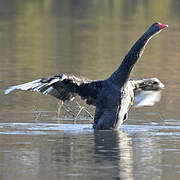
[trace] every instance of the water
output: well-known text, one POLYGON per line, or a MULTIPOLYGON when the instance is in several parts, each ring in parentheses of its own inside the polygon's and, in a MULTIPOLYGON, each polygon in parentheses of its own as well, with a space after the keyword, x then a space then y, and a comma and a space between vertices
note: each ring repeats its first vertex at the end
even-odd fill
MULTIPOLYGON (((179 94, 180 86, 180 70, 179 66, 180 50, 180 4, 179 0, 141 1, 124 0, 106 1, 85 1, 81 0, 75 1, 65 0, 39 1, 8 0, 4 1, 0 0, 0 180, 43 179, 159 179, 180 179, 180 110, 180 98, 179 94), (129 118, 118 131, 94 131, 90 123, 88 114, 83 112, 75 125, 73 120, 61 119, 56 119, 57 101, 51 97, 29 92, 17 92, 6 96, 2 93, 8 86, 21 83, 62 72, 67 72, 93 79, 103 79, 107 77, 115 70, 130 47, 134 42, 155 20, 169 25, 169 28, 151 40, 147 47, 143 56, 133 70, 132 77, 158 77, 165 85, 161 100, 154 107, 132 108, 129 114, 129 118)), ((86 107, 92 114, 94 107, 86 107)), ((77 110, 77 104, 72 106, 77 110)), ((78 100, 81 105, 86 105, 78 100)))

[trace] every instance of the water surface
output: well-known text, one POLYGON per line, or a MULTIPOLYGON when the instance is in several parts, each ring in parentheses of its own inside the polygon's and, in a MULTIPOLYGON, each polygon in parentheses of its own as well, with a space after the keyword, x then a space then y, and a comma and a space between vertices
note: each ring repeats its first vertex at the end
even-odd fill
MULTIPOLYGON (((4 180, 9 179, 18 180, 29 179, 112 179, 180 179, 180 113, 179 109, 180 105, 180 70, 179 66, 180 54, 180 4, 178 0, 142 1, 123 0, 105 1, 85 1, 81 0, 75 1, 67 0, 37 1, 9 0, 4 1, 0 0, 0 179, 4 180), (154 107, 132 108, 129 114, 129 118, 118 131, 94 131, 91 124, 90 117, 86 112, 82 112, 75 123, 72 119, 64 118, 58 119, 56 114, 58 101, 52 97, 30 92, 18 92, 5 96, 2 92, 9 86, 56 74, 62 72, 71 73, 93 79, 105 79, 115 70, 130 47, 134 42, 155 20, 170 25, 167 29, 151 40, 146 49, 144 54, 133 70, 132 77, 138 78, 145 77, 158 77, 165 85, 161 100, 154 107)), ((78 112, 78 106, 76 102, 67 106, 73 108, 72 112, 78 112)), ((85 106, 88 111, 93 114, 93 107, 88 107, 78 99, 81 106, 85 106)), ((63 115, 68 115, 63 108, 63 115)))

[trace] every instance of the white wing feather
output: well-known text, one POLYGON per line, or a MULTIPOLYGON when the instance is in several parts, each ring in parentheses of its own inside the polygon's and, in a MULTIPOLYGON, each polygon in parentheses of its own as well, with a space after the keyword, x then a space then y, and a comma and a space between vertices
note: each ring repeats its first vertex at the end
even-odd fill
POLYGON ((15 90, 27 90, 32 89, 34 91, 39 91, 39 88, 42 86, 41 79, 39 79, 37 80, 23 84, 18 85, 9 87, 10 88, 6 89, 4 93, 7 94, 8 94, 15 90))
POLYGON ((135 101, 134 107, 150 106, 153 106, 156 102, 160 101, 161 95, 161 91, 138 91, 140 92, 136 92, 134 97, 135 101))

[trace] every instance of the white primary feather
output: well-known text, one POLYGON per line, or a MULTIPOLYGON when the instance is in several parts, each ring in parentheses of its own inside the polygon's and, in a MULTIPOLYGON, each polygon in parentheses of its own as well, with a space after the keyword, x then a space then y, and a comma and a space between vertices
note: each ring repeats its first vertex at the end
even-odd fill
POLYGON ((42 83, 41 84, 41 79, 39 79, 37 80, 23 84, 18 85, 9 87, 10 88, 6 89, 4 93, 7 94, 8 94, 15 90, 30 90, 41 85, 42 83))
POLYGON ((49 83, 44 83, 42 84, 42 83, 36 86, 34 86, 32 87, 32 91, 39 92, 40 92, 41 89, 45 88, 48 84, 49 83))
POLYGON ((49 87, 48 89, 42 92, 45 96, 46 95, 50 93, 53 89, 53 87, 49 87))
POLYGON ((48 84, 49 86, 59 81, 59 78, 58 78, 51 80, 48 84))
POLYGON ((161 91, 140 91, 142 92, 135 93, 135 98, 134 96, 135 102, 134 107, 150 106, 152 106, 157 102, 160 100, 161 96, 161 91))

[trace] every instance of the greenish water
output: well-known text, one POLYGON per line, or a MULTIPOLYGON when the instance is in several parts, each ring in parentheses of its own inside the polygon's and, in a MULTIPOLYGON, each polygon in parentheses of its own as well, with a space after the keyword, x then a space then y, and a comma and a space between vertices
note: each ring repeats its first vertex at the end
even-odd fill
MULTIPOLYGON (((57 179, 161 179, 180 179, 180 160, 179 156, 180 152, 180 97, 179 93, 180 85, 180 37, 180 2, 176 0, 163 0, 158 1, 152 0, 143 1, 125 0, 106 0, 98 1, 94 0, 88 1, 78 0, 74 1, 68 0, 46 0, 42 1, 38 0, 26 1, 22 0, 6 1, 0 0, 0 179, 4 180, 57 179), (165 85, 161 100, 155 106, 133 109, 129 112, 129 118, 117 132, 105 131, 94 131, 88 121, 78 119, 78 125, 70 121, 60 121, 56 118, 57 100, 49 96, 28 92, 16 92, 7 96, 2 93, 8 86, 33 80, 63 72, 84 76, 90 79, 103 79, 109 76, 117 67, 131 46, 138 38, 155 20, 169 25, 169 28, 151 40, 142 57, 133 70, 131 77, 158 77, 165 85)), ((82 101, 78 102, 93 114, 93 107, 87 107, 82 101)), ((83 118, 89 118, 86 113, 83 118)))

